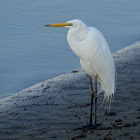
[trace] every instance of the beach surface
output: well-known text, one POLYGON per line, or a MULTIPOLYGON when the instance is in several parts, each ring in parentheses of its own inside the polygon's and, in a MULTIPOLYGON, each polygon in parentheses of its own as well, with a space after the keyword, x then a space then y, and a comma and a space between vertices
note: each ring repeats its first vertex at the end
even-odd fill
MULTIPOLYGON (((31 140, 75 140, 81 139, 85 140, 109 140, 113 139, 124 140, 140 140, 140 41, 133 44, 120 50, 113 54, 116 66, 117 76, 117 83, 116 92, 112 103, 111 110, 112 113, 109 116, 105 111, 105 105, 102 105, 98 110, 97 115, 98 119, 98 123, 102 123, 102 125, 96 129, 91 131, 85 132, 81 130, 73 130, 76 128, 81 127, 85 125, 89 122, 90 106, 90 85, 89 76, 81 69, 73 71, 71 73, 62 75, 57 77, 40 83, 23 90, 16 94, 12 96, 0 100, 0 140, 18 140, 22 139, 31 140)), ((98 107, 102 104, 104 96, 102 92, 98 98, 98 107)), ((94 118, 94 112, 93 114, 93 120, 94 118)))

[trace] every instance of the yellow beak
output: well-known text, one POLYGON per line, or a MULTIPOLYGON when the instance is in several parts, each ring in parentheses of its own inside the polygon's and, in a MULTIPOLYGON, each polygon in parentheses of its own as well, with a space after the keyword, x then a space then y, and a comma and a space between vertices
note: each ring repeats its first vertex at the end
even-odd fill
POLYGON ((43 26, 52 27, 59 27, 72 26, 74 24, 70 23, 56 23, 58 24, 53 24, 45 25, 43 26))

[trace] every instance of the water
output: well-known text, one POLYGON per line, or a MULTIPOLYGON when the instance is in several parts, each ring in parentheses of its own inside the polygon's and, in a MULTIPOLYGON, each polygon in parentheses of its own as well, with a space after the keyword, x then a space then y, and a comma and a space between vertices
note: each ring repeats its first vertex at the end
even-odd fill
POLYGON ((112 52, 113 52, 140 39, 140 17, 139 19, 140 11, 140 7, 139 9, 140 1, 138 0, 119 0, 115 1, 109 0, 69 0, 40 0, 1 0, 0 3, 0 98, 3 98, 13 94, 25 88, 41 81, 43 81, 61 74, 67 73, 80 67, 79 59, 73 53, 70 49, 67 43, 66 39, 67 29, 63 28, 47 28, 42 25, 53 23, 56 23, 68 21, 77 18, 82 20, 89 26, 93 26, 99 29, 103 33, 109 44, 112 52))

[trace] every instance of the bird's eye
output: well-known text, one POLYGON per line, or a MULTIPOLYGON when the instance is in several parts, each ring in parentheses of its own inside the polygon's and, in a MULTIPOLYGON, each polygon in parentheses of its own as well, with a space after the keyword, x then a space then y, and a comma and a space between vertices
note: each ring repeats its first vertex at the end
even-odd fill
POLYGON ((72 26, 74 24, 70 23, 67 23, 66 26, 72 26))

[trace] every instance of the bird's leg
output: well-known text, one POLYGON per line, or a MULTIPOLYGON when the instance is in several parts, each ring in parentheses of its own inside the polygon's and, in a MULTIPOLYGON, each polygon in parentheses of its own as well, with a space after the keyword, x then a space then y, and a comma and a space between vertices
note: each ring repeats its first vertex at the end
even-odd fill
POLYGON ((97 75, 95 78, 95 125, 97 125, 97 112, 96 114, 97 110, 97 75))
POLYGON ((89 124, 92 125, 92 116, 93 104, 94 93, 92 81, 92 77, 90 75, 90 79, 91 91, 91 103, 90 116, 90 120, 89 124))
POLYGON ((96 128, 100 126, 101 124, 102 123, 97 124, 97 95, 98 97, 97 88, 97 76, 96 74, 95 81, 95 93, 94 97, 95 99, 95 121, 94 128, 96 128))
POLYGON ((89 125, 88 125, 78 128, 72 130, 80 130, 87 131, 95 129, 101 125, 102 124, 97 124, 97 119, 96 121, 97 115, 96 117, 97 107, 97 77, 96 75, 95 82, 95 94, 94 91, 92 81, 92 77, 90 76, 91 91, 91 105, 90 114, 90 118, 89 125), (93 100, 95 97, 95 125, 92 125, 92 116, 93 104, 93 100))

